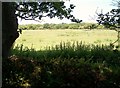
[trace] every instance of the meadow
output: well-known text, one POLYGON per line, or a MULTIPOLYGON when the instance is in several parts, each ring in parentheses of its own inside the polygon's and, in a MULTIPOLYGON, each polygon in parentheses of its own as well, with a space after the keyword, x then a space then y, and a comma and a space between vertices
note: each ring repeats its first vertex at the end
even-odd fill
POLYGON ((80 42, 84 42, 82 43, 89 45, 89 44, 102 45, 100 44, 108 45, 113 42, 117 39, 117 32, 113 30, 96 30, 98 29, 91 30, 87 29, 89 30, 86 30, 82 29, 84 30, 70 29, 56 29, 58 30, 54 29, 50 30, 46 29, 47 30, 23 30, 22 33, 18 39, 17 39, 15 43, 15 47, 20 45, 23 44, 23 47, 34 48, 36 50, 45 50, 46 48, 46 47, 58 45, 62 42, 70 42, 72 43, 77 41, 80 42))

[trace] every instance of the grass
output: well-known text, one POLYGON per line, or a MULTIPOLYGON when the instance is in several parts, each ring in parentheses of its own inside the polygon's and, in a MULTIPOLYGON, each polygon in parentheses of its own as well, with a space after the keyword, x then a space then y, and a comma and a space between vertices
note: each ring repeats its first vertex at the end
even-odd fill
POLYGON ((118 66, 119 65, 120 53, 118 50, 112 50, 112 47, 107 45, 86 45, 81 42, 76 42, 72 43, 70 42, 64 43, 66 42, 62 42, 58 45, 53 46, 49 47, 48 47, 44 50, 36 50, 32 48, 30 49, 26 47, 25 49, 23 46, 24 45, 18 46, 13 49, 12 50, 11 54, 23 58, 23 57, 27 59, 27 58, 29 59, 33 59, 38 61, 42 59, 44 60, 45 59, 49 59, 47 60, 55 58, 64 59, 79 59, 83 58, 83 59, 92 61, 93 62, 98 62, 102 63, 104 62, 108 65, 112 65, 116 66, 116 65, 118 66))
POLYGON ((76 41, 81 42, 81 41, 85 43, 86 44, 104 44, 108 45, 112 42, 114 42, 117 38, 117 32, 116 32, 112 30, 93 30, 89 31, 81 30, 73 29, 75 30, 69 29, 61 30, 55 29, 57 30, 23 30, 23 32, 20 36, 16 41, 15 44, 15 46, 23 44, 25 48, 26 45, 28 48, 32 48, 31 47, 37 50, 45 50, 45 46, 46 47, 57 45, 61 42, 70 42, 72 43, 76 41))

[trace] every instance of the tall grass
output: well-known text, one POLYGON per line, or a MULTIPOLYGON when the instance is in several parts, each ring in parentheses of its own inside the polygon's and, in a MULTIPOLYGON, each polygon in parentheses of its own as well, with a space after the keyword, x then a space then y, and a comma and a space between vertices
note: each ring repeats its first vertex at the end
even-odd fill
POLYGON ((62 42, 58 45, 46 47, 46 49, 44 50, 36 50, 32 48, 31 49, 27 48, 28 47, 23 48, 23 45, 19 46, 16 46, 13 50, 12 48, 11 54, 12 54, 22 57, 28 57, 33 58, 39 60, 45 58, 49 59, 56 58, 60 58, 63 59, 61 58, 71 59, 69 58, 77 59, 84 58, 86 60, 91 59, 91 61, 96 62, 104 62, 104 61, 110 64, 115 64, 119 63, 120 57, 120 51, 116 50, 112 50, 111 46, 109 45, 87 45, 81 42, 72 42, 74 43, 66 42, 62 42), (112 63, 115 61, 116 61, 116 63, 112 63))

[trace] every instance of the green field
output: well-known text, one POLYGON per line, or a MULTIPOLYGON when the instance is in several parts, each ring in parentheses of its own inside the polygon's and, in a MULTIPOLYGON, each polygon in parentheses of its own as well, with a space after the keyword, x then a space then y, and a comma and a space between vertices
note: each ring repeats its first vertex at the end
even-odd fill
POLYGON ((62 30, 58 29, 60 30, 23 30, 23 31, 19 38, 16 40, 15 45, 15 46, 23 44, 24 47, 32 48, 31 47, 37 50, 41 49, 45 49, 45 47, 52 46, 59 44, 61 43, 59 42, 70 42, 72 43, 76 41, 81 42, 81 41, 86 44, 105 44, 107 45, 113 42, 117 39, 117 32, 116 32, 113 30, 81 30, 73 29, 75 30, 70 29, 62 30))

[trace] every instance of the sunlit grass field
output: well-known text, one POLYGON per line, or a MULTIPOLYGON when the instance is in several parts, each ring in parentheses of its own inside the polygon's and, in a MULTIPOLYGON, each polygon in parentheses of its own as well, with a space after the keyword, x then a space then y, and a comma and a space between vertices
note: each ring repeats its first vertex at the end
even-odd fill
POLYGON ((117 32, 113 30, 85 30, 65 29, 66 30, 61 29, 63 30, 54 29, 56 30, 23 30, 22 33, 18 39, 16 40, 15 45, 15 46, 23 44, 24 47, 33 48, 37 50, 42 50, 49 46, 53 46, 59 44, 61 43, 59 42, 72 42, 70 43, 77 42, 75 41, 81 42, 81 41, 86 44, 105 44, 107 45, 113 42, 117 39, 117 32))

